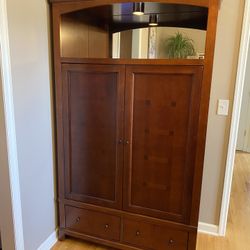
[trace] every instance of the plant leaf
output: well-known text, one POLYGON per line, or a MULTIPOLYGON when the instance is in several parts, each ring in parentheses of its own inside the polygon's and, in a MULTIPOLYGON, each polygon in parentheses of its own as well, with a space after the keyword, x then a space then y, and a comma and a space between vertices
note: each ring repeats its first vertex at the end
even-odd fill
POLYGON ((191 39, 187 37, 185 37, 179 32, 178 31, 175 35, 167 39, 165 45, 167 57, 171 59, 176 58, 188 58, 186 57, 191 56, 195 55, 195 51, 193 43, 195 42, 191 39))

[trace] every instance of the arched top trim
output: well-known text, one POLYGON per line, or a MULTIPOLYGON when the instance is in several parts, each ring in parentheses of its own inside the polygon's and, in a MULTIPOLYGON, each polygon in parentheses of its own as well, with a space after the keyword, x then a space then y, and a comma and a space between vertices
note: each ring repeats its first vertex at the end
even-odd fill
MULTIPOLYGON (((112 4, 116 3, 133 2, 139 2, 142 0, 92 0, 88 1, 84 0, 49 0, 57 10, 59 14, 65 14, 71 12, 76 11, 87 8, 104 5, 112 4)), ((170 4, 177 4, 190 5, 209 8, 210 6, 210 2, 215 2, 219 0, 152 0, 149 2, 154 2, 170 4)))

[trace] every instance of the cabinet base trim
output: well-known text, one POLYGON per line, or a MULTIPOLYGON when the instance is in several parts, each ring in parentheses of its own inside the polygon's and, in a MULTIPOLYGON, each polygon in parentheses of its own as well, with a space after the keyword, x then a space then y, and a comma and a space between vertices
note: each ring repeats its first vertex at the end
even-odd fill
POLYGON ((83 234, 66 229, 63 229, 65 235, 73 237, 78 238, 94 243, 102 245, 107 246, 114 248, 117 248, 123 250, 141 250, 141 249, 136 247, 130 246, 120 243, 103 239, 88 235, 83 234))
POLYGON ((208 234, 210 235, 219 236, 219 232, 218 234, 219 229, 218 225, 211 224, 200 222, 199 221, 198 232, 201 233, 208 234))

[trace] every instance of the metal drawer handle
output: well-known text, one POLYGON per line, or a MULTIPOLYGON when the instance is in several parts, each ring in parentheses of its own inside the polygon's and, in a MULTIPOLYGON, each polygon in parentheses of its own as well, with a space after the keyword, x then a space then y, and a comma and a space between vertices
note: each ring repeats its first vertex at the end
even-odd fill
POLYGON ((172 244, 170 245, 174 244, 174 240, 172 239, 170 239, 169 242, 169 244, 172 244))

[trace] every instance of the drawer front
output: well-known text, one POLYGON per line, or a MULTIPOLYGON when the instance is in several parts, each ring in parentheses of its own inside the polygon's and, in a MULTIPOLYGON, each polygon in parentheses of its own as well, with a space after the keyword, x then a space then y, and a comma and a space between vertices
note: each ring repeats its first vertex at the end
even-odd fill
POLYGON ((183 231, 174 230, 167 227, 143 222, 130 220, 128 219, 124 219, 123 224, 123 232, 122 239, 123 243, 124 243, 145 249, 160 250, 169 250, 173 249, 178 250, 187 250, 188 237, 188 233, 183 231))
POLYGON ((120 239, 120 234, 121 222, 120 217, 115 216, 90 210, 77 208, 68 206, 65 207, 66 221, 66 228, 80 233, 85 234, 110 240, 119 241, 120 239))

